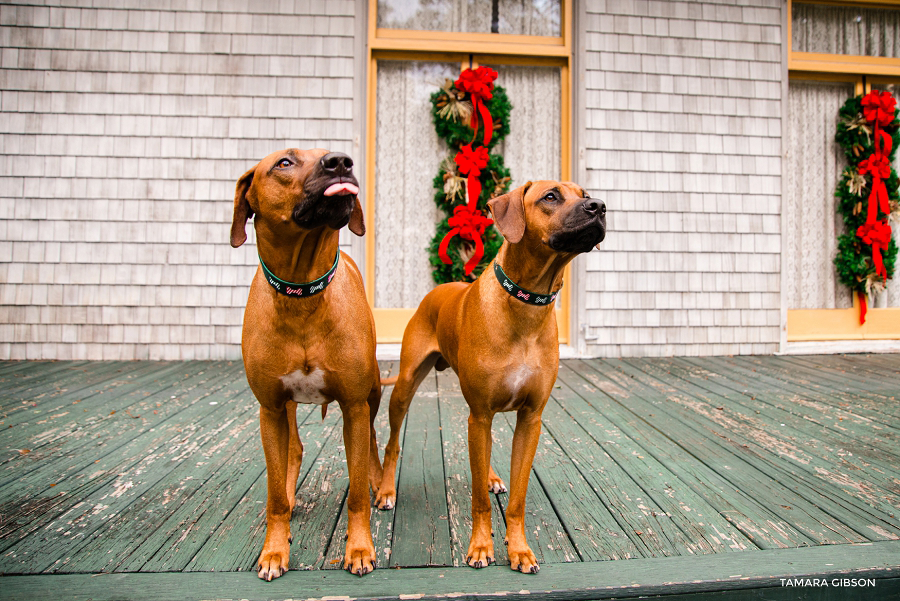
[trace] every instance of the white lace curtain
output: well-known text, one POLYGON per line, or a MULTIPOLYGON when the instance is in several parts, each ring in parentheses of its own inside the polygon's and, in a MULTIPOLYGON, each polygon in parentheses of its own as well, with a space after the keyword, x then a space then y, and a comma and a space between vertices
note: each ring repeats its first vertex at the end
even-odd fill
POLYGON ((798 3, 794 2, 792 6, 792 47, 793 51, 806 52, 900 58, 900 10, 889 8, 846 7, 798 3))
MULTIPOLYGON (((378 0, 377 26, 382 28, 458 32, 491 33, 494 22, 493 0, 378 0)), ((560 36, 561 0, 499 0, 497 4, 497 29, 495 33, 537 36, 560 36)))
POLYGON ((836 254, 838 234, 845 230, 842 221, 836 210, 834 192, 841 172, 846 165, 841 149, 835 142, 835 135, 838 110, 853 93, 855 87, 850 83, 822 83, 790 80, 788 97, 788 128, 786 162, 787 185, 783 211, 783 232, 786 242, 783 268, 786 274, 786 294, 789 309, 846 308, 852 306, 852 293, 837 281, 833 260, 836 254))
MULTIPOLYGON (((448 78, 457 79, 461 64, 417 61, 379 61, 377 71, 375 179, 375 306, 379 308, 415 307, 434 286, 428 250, 438 220, 445 216, 435 205, 433 182, 442 160, 450 156, 450 151, 435 133, 431 115, 430 95, 448 78)), ((513 106, 510 118, 510 133, 498 149, 511 173, 513 188, 529 180, 560 178, 560 69, 555 67, 491 66, 499 71, 497 83, 505 88, 513 106)))
POLYGON ((458 77, 460 64, 413 61, 379 61, 377 68, 375 182, 375 307, 382 308, 416 307, 425 294, 434 287, 428 250, 440 212, 434 202, 433 180, 441 162, 448 154, 446 146, 437 136, 432 122, 430 96, 445 79, 458 77))

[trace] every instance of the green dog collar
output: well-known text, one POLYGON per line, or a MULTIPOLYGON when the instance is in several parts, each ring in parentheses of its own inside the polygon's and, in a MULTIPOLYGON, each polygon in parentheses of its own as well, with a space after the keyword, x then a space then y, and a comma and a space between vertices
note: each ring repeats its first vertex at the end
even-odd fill
POLYGON ((494 273, 503 288, 513 297, 528 304, 539 306, 545 306, 553 303, 559 295, 560 291, 555 292, 551 294, 542 294, 531 292, 520 287, 511 280, 500 267, 499 263, 494 261, 494 273))
POLYGON ((328 286, 335 274, 338 266, 340 251, 338 251, 333 265, 329 271, 321 277, 308 283, 294 283, 283 280, 273 274, 260 257, 259 261, 267 281, 278 293, 288 296, 295 297, 305 297, 312 296, 319 293, 328 286))

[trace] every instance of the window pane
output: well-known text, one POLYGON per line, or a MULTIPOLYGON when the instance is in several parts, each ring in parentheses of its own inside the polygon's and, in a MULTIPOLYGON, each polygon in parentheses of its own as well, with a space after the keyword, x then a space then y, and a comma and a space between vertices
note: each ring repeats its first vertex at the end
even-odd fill
POLYGON ((837 248, 837 236, 844 231, 843 223, 836 211, 834 193, 846 161, 835 139, 838 110, 855 91, 852 83, 822 83, 790 80, 788 95, 788 127, 786 160, 787 192, 785 196, 783 235, 786 241, 784 259, 788 309, 848 308, 852 306, 852 296, 850 290, 838 282, 833 262, 837 248))
POLYGON ((560 67, 489 65, 499 73, 495 84, 504 87, 512 105, 510 117, 510 133, 498 147, 497 151, 503 156, 506 167, 510 169, 511 188, 515 188, 530 180, 559 179, 561 158, 560 152, 561 136, 560 122, 561 84, 560 67))
POLYGON ((792 6, 792 51, 847 55, 900 58, 900 10, 892 9, 832 6, 811 4, 800 4, 795 2, 792 6))
POLYGON ((430 97, 447 78, 455 79, 459 76, 460 64, 413 61, 379 61, 377 66, 375 176, 375 307, 382 308, 416 307, 427 292, 434 287, 429 260, 428 247, 434 235, 437 221, 443 215, 434 203, 433 179, 437 175, 441 161, 448 157, 450 152, 445 143, 438 138, 432 121, 430 97))
POLYGON ((557 37, 561 36, 560 24, 561 14, 561 0, 378 0, 377 27, 382 28, 466 33, 492 33, 557 37))

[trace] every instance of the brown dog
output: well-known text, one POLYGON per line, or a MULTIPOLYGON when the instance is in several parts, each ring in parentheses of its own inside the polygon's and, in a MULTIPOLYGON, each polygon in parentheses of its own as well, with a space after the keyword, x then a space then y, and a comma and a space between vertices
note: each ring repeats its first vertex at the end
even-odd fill
POLYGON ((243 323, 242 355, 250 387, 260 404, 260 428, 267 469, 267 533, 258 564, 258 576, 269 581, 288 570, 291 519, 303 448, 297 433, 296 409, 299 402, 324 405, 336 399, 342 412, 349 478, 348 511, 348 535, 343 566, 359 576, 374 570, 375 552, 370 529, 369 483, 375 489, 381 481, 381 470, 372 423, 380 402, 381 386, 375 355, 375 323, 364 292, 362 276, 353 261, 338 250, 339 229, 348 224, 351 231, 362 237, 365 228, 351 159, 347 155, 320 150, 289 149, 269 155, 239 179, 235 192, 231 245, 238 248, 246 239, 246 220, 253 215, 261 264, 251 285, 243 323))
POLYGON ((506 515, 508 554, 512 569, 533 573, 538 571, 537 559, 525 540, 524 522, 526 493, 531 467, 539 439, 542 412, 557 377, 559 358, 558 335, 553 302, 562 285, 563 268, 578 254, 592 250, 605 237, 605 203, 589 198, 582 188, 572 183, 542 181, 528 184, 488 202, 497 227, 506 239, 491 266, 472 284, 451 283, 438 286, 425 297, 404 331, 398 379, 390 400, 390 437, 385 453, 383 478, 376 501, 380 509, 390 509, 396 503, 395 470, 399 452, 398 432, 417 388, 432 367, 444 370, 449 364, 459 376, 461 389, 470 409, 468 436, 473 489, 472 506, 473 529, 466 560, 471 567, 486 567, 494 558, 489 490, 496 492, 503 486, 490 466, 492 417, 498 412, 517 411, 511 458, 511 492, 506 515))

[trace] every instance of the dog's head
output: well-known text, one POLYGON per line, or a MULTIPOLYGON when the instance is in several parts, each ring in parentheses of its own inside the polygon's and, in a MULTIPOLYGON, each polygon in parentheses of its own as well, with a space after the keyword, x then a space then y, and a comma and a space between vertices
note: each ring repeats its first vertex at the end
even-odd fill
POLYGON ((584 253, 598 246, 606 234, 606 205, 602 200, 592 199, 583 188, 571 182, 539 181, 530 182, 508 193, 490 200, 488 204, 497 227, 509 243, 515 244, 527 237, 548 247, 554 251, 562 253, 584 253))
POLYGON ((255 214, 257 222, 263 221, 275 232, 290 234, 290 230, 311 230, 324 226, 337 230, 348 224, 351 231, 360 236, 364 235, 365 229, 362 209, 358 197, 358 182, 352 171, 353 161, 346 154, 319 149, 306 150, 288 149, 267 156, 238 180, 235 194, 233 220, 231 230, 231 245, 236 248, 246 241, 246 221, 255 214))

